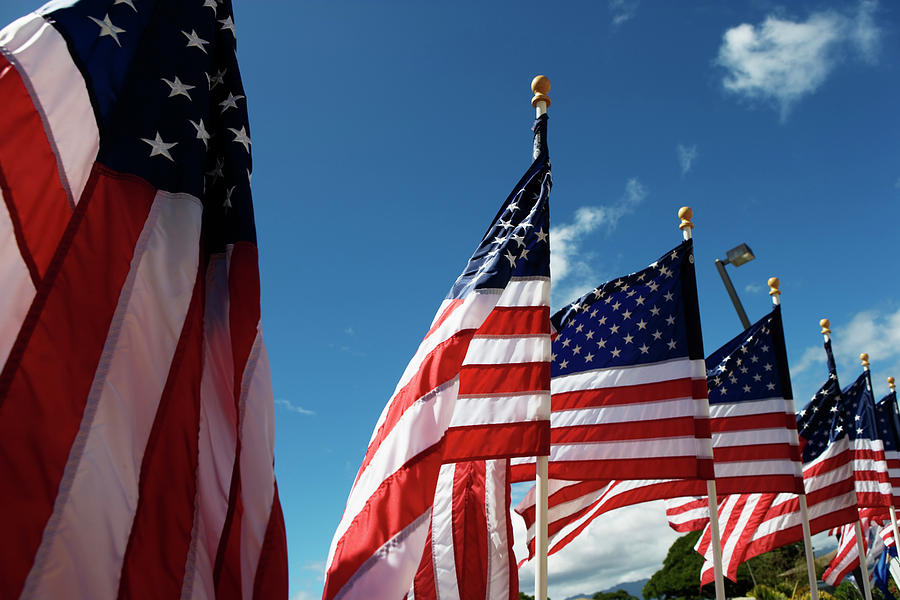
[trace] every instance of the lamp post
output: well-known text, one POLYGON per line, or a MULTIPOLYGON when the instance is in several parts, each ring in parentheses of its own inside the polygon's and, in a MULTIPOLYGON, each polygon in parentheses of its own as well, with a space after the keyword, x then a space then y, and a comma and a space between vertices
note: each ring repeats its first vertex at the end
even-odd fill
POLYGON ((750 322, 746 314, 729 276, 725 268, 725 264, 732 264, 736 267, 740 266, 754 259, 755 257, 751 249, 744 243, 727 251, 725 260, 716 259, 715 264, 718 271, 741 322, 745 329, 749 328, 750 322))

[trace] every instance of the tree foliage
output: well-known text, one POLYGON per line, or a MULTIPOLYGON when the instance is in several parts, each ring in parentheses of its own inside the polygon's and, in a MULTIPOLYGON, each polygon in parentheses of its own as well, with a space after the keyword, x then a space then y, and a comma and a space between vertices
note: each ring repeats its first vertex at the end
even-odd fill
POLYGON ((592 596, 592 600, 639 600, 639 599, 631 595, 624 589, 620 589, 613 592, 597 592, 592 596))

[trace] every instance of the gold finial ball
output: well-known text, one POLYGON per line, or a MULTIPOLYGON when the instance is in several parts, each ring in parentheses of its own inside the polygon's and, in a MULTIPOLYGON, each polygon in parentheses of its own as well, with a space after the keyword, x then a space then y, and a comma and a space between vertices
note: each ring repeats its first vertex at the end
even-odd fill
POLYGON ((830 323, 829 319, 821 319, 819 323, 822 329, 822 333, 825 334, 830 333, 830 323))
POLYGON ((862 366, 869 366, 869 355, 866 353, 862 353, 859 355, 861 362, 862 366))
POLYGON ((550 81, 546 76, 538 75, 532 80, 531 87, 534 94, 532 101, 532 106, 536 107, 539 102, 544 102, 547 107, 549 107, 551 102, 548 95, 550 88, 550 81))
POLYGON ((781 293, 779 287, 780 289, 780 280, 776 277, 772 277, 768 279, 768 285, 770 289, 769 295, 778 295, 781 293))
POLYGON ((549 94, 550 88, 551 87, 550 80, 546 76, 542 75, 538 75, 532 80, 531 87, 533 93, 545 95, 549 94))
POLYGON ((693 214, 693 210, 689 207, 685 206, 680 208, 678 212, 678 216, 681 220, 679 227, 681 230, 687 229, 691 229, 694 227, 691 221, 693 214))
POLYGON ((888 375, 887 380, 889 386, 893 391, 895 388, 895 381, 894 377, 888 375))

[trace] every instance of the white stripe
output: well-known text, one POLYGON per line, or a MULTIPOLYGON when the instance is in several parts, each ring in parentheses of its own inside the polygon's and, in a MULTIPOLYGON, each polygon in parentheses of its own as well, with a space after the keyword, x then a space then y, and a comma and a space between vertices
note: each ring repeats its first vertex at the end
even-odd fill
POLYGON ((211 600, 215 598, 213 571, 219 540, 226 516, 236 448, 237 415, 234 400, 234 369, 229 317, 230 311, 228 278, 231 252, 231 247, 227 254, 212 255, 206 272, 206 303, 204 313, 204 348, 198 446, 198 465, 195 519, 181 597, 196 600, 211 600))
POLYGON ((458 581, 452 526, 453 522, 453 484, 455 476, 455 464, 447 464, 441 466, 435 493, 434 504, 432 511, 432 547, 431 551, 437 598, 459 598, 458 581))
POLYGON ((419 400, 409 407, 381 444, 366 468, 359 476, 349 495, 344 514, 339 524, 333 539, 328 562, 330 564, 338 541, 345 533, 354 519, 365 506, 375 491, 386 478, 398 470, 411 458, 435 444, 442 438, 449 423, 459 386, 459 380, 456 378, 446 385, 429 395, 419 400))
POLYGON ((553 394, 577 391, 655 383, 687 378, 705 381, 705 366, 703 360, 692 360, 685 357, 648 364, 622 367, 612 367, 553 377, 551 381, 551 390, 553 394))
POLYGON ((78 597, 83 598, 113 598, 117 594, 121 567, 137 505, 140 470, 146 445, 197 278, 202 204, 190 195, 157 193, 136 248, 88 398, 81 427, 70 454, 54 508, 22 598, 78 597))
POLYGON ((407 593, 409 584, 413 581, 422 552, 411 552, 413 548, 424 549, 429 526, 431 511, 429 509, 374 552, 370 558, 363 564, 335 596, 335 600, 368 600, 374 598, 401 598, 407 593), (416 556, 416 560, 407 560, 412 553, 416 556))
POLYGON ((29 272, 21 255, 7 207, 0 189, 0 278, 3 288, 0 298, 0 366, 5 363, 36 292, 29 272))
POLYGON ((509 337, 502 338, 484 337, 476 337, 472 339, 463 363, 465 365, 529 363, 550 361, 551 347, 549 335, 509 337))
POLYGON ((547 419, 549 411, 550 399, 549 391, 544 393, 512 395, 482 396, 465 396, 457 398, 455 409, 449 427, 461 427, 475 425, 529 422, 547 419))
POLYGON ((488 543, 487 588, 486 600, 508 600, 510 588, 510 558, 511 544, 508 536, 507 523, 510 509, 507 502, 506 460, 487 460, 485 464, 485 507, 488 543))
POLYGON ((711 419, 723 419, 741 416, 756 416, 766 414, 775 414, 784 413, 792 418, 794 417, 793 406, 793 401, 780 398, 768 398, 770 399, 752 400, 742 400, 738 402, 718 403, 710 403, 709 407, 711 419))
MULTIPOLYGON (((779 444, 787 446, 796 446, 796 436, 791 434, 791 430, 784 428, 773 428, 771 429, 753 429, 737 431, 713 432, 712 439, 714 448, 721 448, 743 446, 753 446, 765 444, 779 444)), ((790 459, 780 459, 788 461, 790 459)))
POLYGON ((617 404, 599 407, 551 411, 551 428, 572 426, 595 425, 665 419, 695 416, 695 400, 691 397, 621 405, 617 404))
POLYGON ((497 306, 506 307, 522 307, 549 306, 550 282, 548 278, 539 278, 511 278, 500 296, 497 306))
POLYGON ((49 140, 61 167, 61 179, 65 188, 71 193, 73 202, 77 204, 85 187, 99 148, 99 134, 93 110, 83 77, 70 56, 65 40, 57 30, 38 14, 32 13, 15 21, 0 31, 0 44, 10 53, 33 92, 32 99, 42 116, 49 140))
POLYGON ((669 458, 684 457, 696 457, 698 439, 691 437, 677 437, 648 440, 634 440, 599 443, 552 445, 549 461, 558 461, 593 460, 609 461, 617 459, 665 457, 669 458))
POLYGON ((274 415, 272 386, 269 359, 259 330, 247 361, 242 380, 241 415, 241 448, 240 467, 243 510, 241 526, 241 581, 244 599, 252 600, 256 573, 273 503, 275 482, 274 463, 274 415))
POLYGON ((781 475, 791 475, 800 476, 799 469, 794 467, 795 463, 783 460, 756 460, 752 461, 732 462, 714 462, 715 476, 719 478, 750 476, 781 475))

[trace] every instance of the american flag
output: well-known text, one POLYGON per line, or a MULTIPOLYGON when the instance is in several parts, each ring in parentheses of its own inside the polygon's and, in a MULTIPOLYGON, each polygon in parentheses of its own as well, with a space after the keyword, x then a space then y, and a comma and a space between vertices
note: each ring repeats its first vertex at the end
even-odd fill
MULTIPOLYGON (((688 478, 701 480, 713 477, 702 341, 694 271, 692 242, 688 239, 643 270, 603 284, 551 317, 558 334, 553 341, 551 439, 549 470, 550 478, 573 480, 602 479, 688 478)), ((513 480, 527 481, 534 477, 534 459, 513 460, 513 480)))
MULTIPOLYGON (((859 510, 859 520, 864 548, 866 552, 866 570, 871 577, 871 573, 883 552, 887 549, 896 554, 896 547, 890 515, 887 510, 880 508, 868 508, 859 510)), ((833 586, 839 585, 843 578, 860 567, 859 550, 855 532, 855 524, 848 524, 831 533, 839 536, 839 543, 835 557, 830 562, 823 575, 823 581, 833 586)))
MULTIPOLYGON (((828 378, 804 409, 798 412, 796 418, 802 451, 804 483, 811 533, 815 534, 857 520, 857 510, 850 444, 845 413, 839 410, 841 396, 836 375, 832 368, 828 378)), ((792 493, 774 494, 749 494, 722 497, 721 501, 735 503, 741 498, 757 498, 752 505, 758 507, 757 514, 750 515, 732 511, 729 518, 720 514, 720 532, 731 531, 737 542, 723 551, 723 567, 727 573, 735 574, 738 564, 771 550, 803 539, 799 496, 792 493)), ((704 584, 712 580, 712 556, 707 550, 703 573, 704 584)), ((830 342, 826 342, 826 350, 831 361, 830 342)), ((703 537, 708 535, 708 525, 703 537)))
POLYGON ((892 504, 892 487, 889 479, 883 441, 879 438, 875 415, 874 399, 868 371, 864 371, 856 380, 842 391, 842 401, 840 407, 845 416, 853 455, 854 476, 857 495, 857 503, 861 508, 874 507, 886 507, 892 504))
POLYGON ((900 507, 900 416, 897 405, 896 392, 894 390, 875 404, 875 414, 879 437, 883 442, 888 474, 892 489, 892 497, 894 508, 900 507))
POLYGON ((81 597, 287 598, 285 531, 273 470, 273 404, 268 360, 260 329, 258 257, 250 189, 251 149, 246 101, 237 64, 235 31, 230 2, 98 0, 55 2, 10 24, 0 32, 0 194, 0 267, 4 288, 0 305, 0 473, 0 597, 81 597))
POLYGON ((329 552, 323 598, 400 598, 409 592, 425 546, 441 465, 452 461, 545 455, 549 452, 549 398, 550 358, 548 201, 551 184, 550 166, 546 143, 546 114, 534 124, 538 156, 503 205, 467 265, 438 310, 430 328, 378 420, 329 552))
POLYGON ((465 461, 443 465, 439 476, 432 515, 432 529, 429 533, 422 558, 407 600, 436 600, 440 598, 477 598, 485 600, 518 600, 518 575, 513 548, 512 522, 509 517, 510 497, 507 459, 484 461, 465 461))

